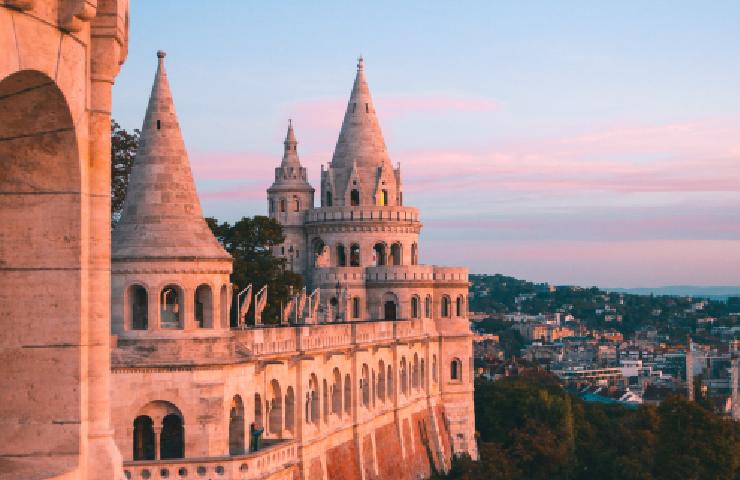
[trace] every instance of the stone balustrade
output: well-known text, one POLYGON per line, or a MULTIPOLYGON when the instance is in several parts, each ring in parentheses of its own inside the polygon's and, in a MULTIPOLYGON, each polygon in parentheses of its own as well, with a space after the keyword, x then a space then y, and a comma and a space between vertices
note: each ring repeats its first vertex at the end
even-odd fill
POLYGON ((163 479, 178 479, 206 478, 216 480, 250 480, 264 477, 282 470, 285 472, 285 477, 271 477, 293 479, 293 471, 298 460, 296 442, 290 441, 266 446, 259 451, 237 456, 200 458, 171 459, 165 460, 128 461, 124 462, 124 473, 126 478, 131 480, 148 479, 156 480, 163 479))
POLYGON ((384 265, 386 266, 363 267, 324 267, 315 269, 313 275, 314 284, 326 284, 340 281, 344 282, 353 280, 374 282, 381 281, 417 281, 421 280, 430 281, 459 282, 468 283, 468 269, 459 267, 444 267, 429 265, 384 265))
POLYGON ((306 212, 306 224, 317 223, 351 221, 355 222, 360 221, 375 222, 380 221, 410 222, 419 223, 419 213, 418 208, 398 206, 337 206, 335 207, 324 207, 316 208, 306 212))

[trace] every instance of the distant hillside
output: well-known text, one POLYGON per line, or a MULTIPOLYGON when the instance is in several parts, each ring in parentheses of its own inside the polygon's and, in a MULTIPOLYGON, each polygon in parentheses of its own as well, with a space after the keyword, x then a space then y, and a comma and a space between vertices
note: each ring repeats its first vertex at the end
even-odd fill
POLYGON ((703 286, 681 285, 667 286, 649 288, 605 288, 607 291, 627 293, 641 295, 650 295, 689 296, 707 298, 719 300, 725 300, 730 297, 736 296, 740 296, 740 286, 703 286))

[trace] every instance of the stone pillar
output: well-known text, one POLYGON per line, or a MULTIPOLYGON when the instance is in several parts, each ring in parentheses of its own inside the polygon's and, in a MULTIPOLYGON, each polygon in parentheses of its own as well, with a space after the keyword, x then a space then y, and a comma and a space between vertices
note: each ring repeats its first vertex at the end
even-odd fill
POLYGON ((153 425, 154 437, 154 459, 159 461, 160 457, 160 442, 161 438, 162 426, 160 425, 153 425))
POLYGON ((148 330, 156 331, 160 329, 160 306, 159 302, 160 296, 159 292, 155 287, 151 287, 147 290, 148 298, 148 330))

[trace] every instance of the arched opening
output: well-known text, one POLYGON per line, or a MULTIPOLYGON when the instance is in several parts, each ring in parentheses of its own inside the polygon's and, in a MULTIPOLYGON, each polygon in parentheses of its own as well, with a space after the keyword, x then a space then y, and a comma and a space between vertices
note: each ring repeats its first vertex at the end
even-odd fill
POLYGON ((418 354, 414 352, 412 371, 412 386, 414 389, 418 389, 420 384, 419 379, 419 361, 418 354))
POLYGON ((441 317, 445 318, 450 317, 450 299, 449 297, 445 295, 446 296, 442 296, 440 304, 440 311, 441 317))
POLYGON ((381 190, 379 193, 377 205, 380 206, 387 206, 388 204, 388 191, 386 190, 381 190))
POLYGON ((358 297, 353 297, 352 302, 352 318, 355 319, 359 319, 360 317, 360 303, 361 299, 358 297))
POLYGON ((346 374, 344 384, 344 410, 345 414, 351 414, 351 409, 352 405, 351 400, 352 399, 351 392, 351 379, 350 374, 346 374))
POLYGON ((360 194, 359 190, 355 189, 351 189, 350 200, 350 205, 353 206, 359 206, 360 204, 360 194))
POLYGON ((184 432, 183 419, 178 415, 173 413, 165 416, 162 422, 162 429, 160 439, 160 459, 171 459, 184 458, 184 432))
POLYGON ((340 372, 338 368, 334 368, 333 371, 332 398, 332 406, 331 410, 333 415, 341 415, 342 411, 342 407, 341 403, 342 399, 342 381, 340 372))
POLYGON ((414 242, 411 246, 411 264, 413 265, 417 265, 418 263, 418 245, 414 242))
POLYGON ((255 393, 254 398, 254 424, 256 429, 260 429, 264 428, 263 416, 262 409, 262 401, 260 393, 255 393))
POLYGON ((281 213, 285 213, 287 209, 286 206, 286 200, 284 199, 280 199, 280 211, 281 213))
POLYGON ((386 265, 386 247, 384 243, 378 242, 373 247, 375 263, 375 266, 382 266, 386 265))
POLYGON ((355 244, 353 244, 350 248, 350 266, 355 267, 359 267, 360 265, 360 249, 359 245, 355 244))
POLYGON ((320 420, 320 410, 319 387, 319 383, 317 378, 315 374, 312 374, 309 382, 311 423, 318 424, 320 420))
POLYGON ((227 285, 222 285, 220 291, 220 320, 222 328, 227 328, 230 324, 230 320, 229 316, 230 310, 229 305, 228 290, 227 285))
POLYGON ((392 367, 390 364, 387 367, 387 374, 386 378, 387 386, 386 384, 387 390, 387 394, 389 398, 389 399, 393 396, 394 388, 394 383, 393 381, 394 379, 392 367))
POLYGON ((328 383, 326 379, 323 379, 323 399, 322 397, 323 405, 323 417, 324 423, 328 423, 329 411, 329 400, 328 383))
POLYGON ((425 308, 424 306, 425 314, 425 318, 431 318, 432 306, 432 297, 428 294, 425 299, 425 308))
POLYGON ((235 395, 232 399, 229 418, 229 455, 241 455, 245 453, 245 430, 244 407, 242 399, 239 395, 235 395))
POLYGON ((375 408, 377 395, 376 386, 376 374, 375 369, 372 369, 371 374, 371 395, 372 407, 375 408))
POLYGON ((269 433, 273 435, 280 436, 282 432, 283 411, 282 406, 282 395, 281 388, 278 381, 273 379, 270 383, 272 397, 270 400, 269 405, 270 409, 268 413, 269 421, 268 423, 269 427, 269 433))
POLYGON ((285 402, 285 429, 292 434, 295 434, 295 395, 293 387, 289 386, 286 391, 285 402))
MULTIPOLYGON (((92 231, 109 228, 109 213, 95 208, 89 215, 87 205, 84 214, 92 222, 83 224, 83 203, 99 206, 103 199, 81 192, 80 159, 73 120, 63 94, 50 77, 36 71, 24 70, 5 77, 0 83, 0 275, 2 331, 0 338, 4 372, 0 377, 0 389, 3 393, 2 428, 0 432, 4 453, 17 452, 22 459, 26 454, 35 455, 37 448, 50 450, 64 439, 78 437, 86 431, 73 422, 52 422, 51 419, 78 418, 88 407, 82 403, 80 381, 85 382, 78 374, 88 369, 80 363, 87 360, 87 345, 80 344, 88 329, 86 287, 80 284, 82 278, 88 278, 87 267, 95 263, 93 270, 104 267, 105 261, 87 258, 82 251, 82 239, 88 240, 92 231), (53 378, 54 401, 28 401, 27 394, 53 378), (43 365, 64 365, 57 376, 43 365), (30 441, 21 444, 18 439, 21 435, 30 441)), ((2 41, 3 76, 10 63, 12 43, 2 41)), ((7 11, 2 37, 12 42, 11 18, 22 19, 7 11)), ((39 49, 48 42, 40 38, 28 55, 34 64, 43 57, 39 49)), ((87 117, 80 114, 79 119, 85 143, 89 142, 87 117)), ((74 92, 86 83, 80 77, 73 85, 74 92)), ((1 462, 5 465, 16 461, 12 457, 1 462)), ((106 247, 99 245, 101 255, 106 247)))
POLYGON ((461 295, 457 297, 456 302, 456 317, 460 317, 464 316, 464 299, 462 295, 461 295))
POLYGON ((293 211, 295 212, 299 212, 300 210, 300 201, 295 195, 293 198, 293 211))
POLYGON ((160 327, 164 329, 177 329, 182 327, 182 314, 183 310, 181 290, 177 285, 168 285, 162 289, 160 297, 160 304, 161 308, 160 317, 160 327))
POLYGON ((408 374, 407 373, 407 363, 404 355, 400 361, 399 376, 399 381, 402 394, 406 395, 408 393, 407 388, 408 384, 407 383, 408 374))
POLYGON ((421 372, 420 378, 421 382, 421 388, 426 389, 426 382, 425 361, 423 358, 420 360, 421 372))
POLYGON ((362 376, 360 381, 360 385, 362 402, 363 406, 368 407, 370 402, 369 379, 369 368, 367 364, 363 364, 361 372, 362 376))
POLYGON ((384 320, 396 320, 398 317, 398 300, 394 293, 388 292, 383 296, 384 316, 383 315, 384 320))
POLYGON ((146 415, 140 415, 134 421, 133 446, 133 460, 155 460, 155 436, 152 418, 146 415))
POLYGON ((390 253, 391 257, 391 264, 395 266, 401 265, 402 261, 402 247, 400 243, 395 243, 391 245, 390 253))
POLYGON ((336 248, 337 252, 337 266, 340 267, 344 267, 347 265, 346 250, 344 245, 342 244, 338 244, 336 248))
POLYGON ((432 357, 432 378, 435 384, 438 380, 437 367, 437 358, 435 353, 432 357))
POLYGON ((204 284, 196 288, 195 295, 195 320, 198 328, 209 328, 213 327, 213 311, 212 292, 210 286, 204 284))
POLYGON ((383 361, 384 360, 380 360, 378 364, 378 373, 377 390, 377 394, 380 400, 384 402, 386 395, 386 382, 385 365, 383 361))
POLYGON ((329 207, 333 206, 333 197, 332 192, 328 191, 327 190, 325 197, 326 198, 325 202, 325 206, 329 207))
POLYGON ((420 301, 418 296, 415 295, 411 297, 411 314, 412 318, 419 318, 420 316, 420 304, 419 306, 420 301))
POLYGON ((144 330, 148 329, 148 292, 142 285, 132 285, 129 289, 129 300, 130 322, 131 329, 136 330, 144 330))
POLYGON ((450 379, 453 381, 462 381, 462 364, 459 358, 454 358, 450 364, 450 379))

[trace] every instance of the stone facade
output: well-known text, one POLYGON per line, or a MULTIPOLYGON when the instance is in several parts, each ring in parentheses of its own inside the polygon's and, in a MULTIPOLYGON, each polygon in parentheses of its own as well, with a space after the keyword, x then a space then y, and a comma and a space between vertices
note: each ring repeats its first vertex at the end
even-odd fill
POLYGON ((122 478, 121 457, 113 440, 110 416, 110 120, 112 84, 127 54, 128 0, 0 0, 0 322, 3 326, 0 341, 0 478, 19 479, 55 478, 104 479, 122 478))

